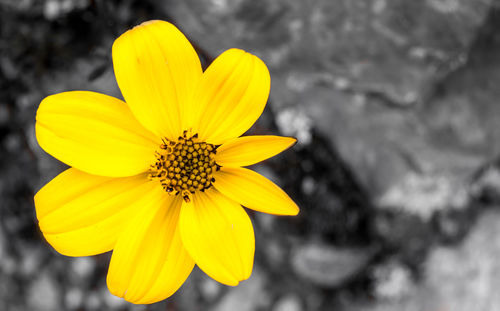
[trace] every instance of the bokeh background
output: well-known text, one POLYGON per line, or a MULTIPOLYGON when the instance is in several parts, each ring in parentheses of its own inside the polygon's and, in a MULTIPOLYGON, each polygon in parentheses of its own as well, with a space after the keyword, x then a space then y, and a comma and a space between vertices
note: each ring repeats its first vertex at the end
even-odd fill
POLYGON ((199 310, 244 311, 261 310, 284 311, 317 310, 364 311, 500 311, 500 4, 497 0, 266 0, 0 0, 0 310, 199 310), (92 90, 120 97, 113 73, 110 49, 114 39, 128 28, 149 19, 163 19, 175 23, 195 45, 205 65, 225 49, 239 47, 260 56, 271 70, 272 88, 268 108, 250 132, 295 135, 300 141, 294 148, 254 168, 283 187, 302 209, 298 217, 275 217, 249 211, 257 234, 253 277, 234 288, 219 285, 196 268, 184 286, 171 299, 149 306, 134 306, 112 296, 106 289, 105 278, 110 254, 84 258, 70 258, 57 254, 42 238, 37 226, 32 194, 66 167, 40 149, 34 135, 35 112, 43 96, 67 90, 92 90))

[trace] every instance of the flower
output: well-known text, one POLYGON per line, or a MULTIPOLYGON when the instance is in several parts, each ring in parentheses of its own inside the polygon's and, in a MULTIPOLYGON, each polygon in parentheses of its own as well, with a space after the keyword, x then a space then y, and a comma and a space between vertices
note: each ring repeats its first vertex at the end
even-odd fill
POLYGON ((128 31, 114 42, 112 52, 115 76, 125 102, 106 95, 84 91, 65 92, 49 96, 43 100, 37 112, 36 136, 41 148, 71 167, 44 186, 35 196, 35 206, 40 228, 45 238, 59 253, 69 256, 89 256, 113 250, 107 277, 108 288, 113 294, 133 303, 153 303, 169 297, 182 285, 196 264, 208 275, 221 283, 234 286, 251 276, 255 245, 251 220, 241 205, 254 210, 277 215, 296 215, 300 209, 279 187, 260 175, 243 167, 251 165, 278 154, 295 143, 295 138, 272 136, 241 136, 258 119, 264 108, 270 91, 270 77, 266 65, 257 57, 238 49, 231 49, 223 53, 203 72, 196 52, 182 33, 172 25, 163 21, 149 21, 128 31))

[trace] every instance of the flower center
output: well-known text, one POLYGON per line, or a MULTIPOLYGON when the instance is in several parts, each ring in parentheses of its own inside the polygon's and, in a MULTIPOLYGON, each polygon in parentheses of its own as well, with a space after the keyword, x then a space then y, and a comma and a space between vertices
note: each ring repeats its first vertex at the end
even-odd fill
POLYGON ((189 202, 192 194, 197 190, 203 191, 211 187, 215 180, 211 174, 221 168, 215 163, 216 146, 203 142, 199 142, 197 134, 191 135, 185 130, 182 137, 181 135, 176 142, 164 138, 159 150, 155 153, 157 161, 151 167, 149 177, 152 179, 158 179, 166 192, 177 195, 180 193, 185 201, 189 202))

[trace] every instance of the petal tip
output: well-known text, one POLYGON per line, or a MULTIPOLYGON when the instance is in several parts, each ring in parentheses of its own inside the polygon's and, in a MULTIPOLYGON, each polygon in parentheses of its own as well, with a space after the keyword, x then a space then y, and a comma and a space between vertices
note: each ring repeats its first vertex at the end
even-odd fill
POLYGON ((294 147, 297 143, 298 142, 297 138, 289 136, 284 136, 281 138, 283 138, 287 141, 288 145, 285 149, 280 152, 282 152, 289 149, 294 147))
POLYGON ((275 213, 275 215, 280 216, 297 216, 300 212, 300 208, 294 203, 294 205, 290 207, 290 208, 286 210, 282 210, 281 212, 277 213, 275 213))
POLYGON ((215 280, 227 286, 235 287, 239 285, 240 281, 239 281, 235 279, 235 280, 228 281, 222 282, 219 280, 215 280))
POLYGON ((300 213, 300 209, 298 205, 297 205, 293 199, 289 198, 290 200, 290 205, 289 209, 282 214, 282 216, 296 216, 300 213))
POLYGON ((108 272, 108 276, 106 280, 108 289, 110 293, 114 296, 118 297, 119 298, 124 298, 124 293, 120 294, 117 290, 114 289, 111 279, 110 281, 109 273, 108 272))

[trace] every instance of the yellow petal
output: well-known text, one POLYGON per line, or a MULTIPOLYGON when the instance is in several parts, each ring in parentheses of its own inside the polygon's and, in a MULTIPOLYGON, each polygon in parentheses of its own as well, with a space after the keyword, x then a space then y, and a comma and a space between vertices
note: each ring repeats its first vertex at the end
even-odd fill
POLYGON ((228 140, 239 136, 249 129, 262 113, 268 99, 270 88, 270 76, 267 67, 260 59, 253 55, 237 49, 231 49, 218 56, 204 73, 191 98, 192 105, 198 113, 192 112, 193 118, 192 125, 193 131, 198 133, 201 140, 214 144, 221 144, 228 140))
POLYGON ((45 151, 69 165, 91 174, 114 177, 132 176, 146 171, 155 160, 154 153, 159 144, 154 136, 140 125, 133 116, 125 103, 115 98, 97 93, 80 91, 62 93, 50 96, 44 99, 37 110, 36 135, 39 144, 45 151))
POLYGON ((255 246, 253 227, 250 219, 242 207, 234 201, 230 200, 212 188, 206 191, 193 194, 193 200, 189 203, 183 202, 180 219, 180 227, 182 242, 191 256, 199 267, 212 278, 224 284, 234 286, 251 276, 255 246))
POLYGON ((259 174, 244 168, 236 168, 222 167, 220 171, 216 172, 214 175, 215 180, 214 187, 226 196, 248 208, 261 212, 278 215, 297 215, 300 209, 287 194, 272 182, 259 174))
POLYGON ((178 196, 169 196, 160 187, 156 187, 158 191, 149 194, 148 198, 143 207, 120 236, 113 252, 107 278, 108 287, 111 293, 128 301, 136 304, 153 303, 165 299, 174 293, 185 281, 194 267, 194 263, 185 250, 180 238, 178 223, 182 199, 178 196))
POLYGON ((125 100, 136 117, 144 126, 159 136, 171 139, 177 138, 183 131, 182 118, 185 113, 185 105, 187 96, 191 94, 194 86, 202 75, 201 64, 195 51, 184 35, 172 24, 162 21, 148 21, 126 32, 114 42, 112 51, 113 61, 116 79, 125 100))
POLYGON ((217 149, 217 153, 215 159, 218 164, 225 167, 238 167, 251 165, 257 163, 274 156, 290 147, 296 143, 296 139, 291 137, 269 136, 245 136, 243 137, 236 138, 225 143, 217 149))
POLYGON ((39 191, 34 198, 37 216, 41 231, 49 243, 60 253, 69 256, 88 256, 106 252, 112 249, 116 242, 117 237, 136 212, 135 204, 140 204, 141 196, 154 186, 159 187, 148 180, 144 174, 132 177, 112 178, 92 175, 70 168, 56 177, 39 191))

